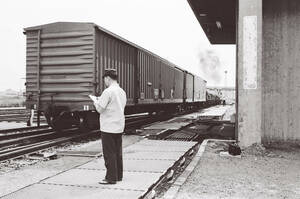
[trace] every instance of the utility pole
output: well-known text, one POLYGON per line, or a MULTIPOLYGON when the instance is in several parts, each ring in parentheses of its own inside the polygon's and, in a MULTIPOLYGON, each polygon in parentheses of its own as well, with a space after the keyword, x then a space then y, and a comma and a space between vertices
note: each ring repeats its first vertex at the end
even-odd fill
POLYGON ((227 75, 228 71, 226 70, 224 71, 225 75, 224 87, 227 87, 227 75))

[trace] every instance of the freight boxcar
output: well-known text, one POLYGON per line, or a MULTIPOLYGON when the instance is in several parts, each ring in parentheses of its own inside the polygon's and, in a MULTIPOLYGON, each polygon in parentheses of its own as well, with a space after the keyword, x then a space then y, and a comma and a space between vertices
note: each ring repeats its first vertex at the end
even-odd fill
POLYGON ((194 102, 202 102, 202 105, 206 100, 206 81, 202 79, 202 78, 198 76, 194 76, 194 102))
POLYGON ((186 103, 199 103, 205 99, 205 81, 147 50, 130 42, 95 24, 90 23, 58 22, 34 27, 25 28, 26 40, 26 108, 35 108, 46 116, 48 123, 55 128, 63 128, 75 125, 84 125, 93 128, 97 128, 98 122, 98 116, 91 101, 88 96, 89 94, 100 95, 104 89, 102 78, 103 71, 107 68, 117 69, 119 85, 125 90, 128 99, 124 114, 144 112, 152 112, 164 110, 173 110, 186 103))
POLYGON ((184 88, 185 92, 185 102, 189 102, 190 103, 194 101, 194 75, 188 72, 185 72, 185 90, 184 88))

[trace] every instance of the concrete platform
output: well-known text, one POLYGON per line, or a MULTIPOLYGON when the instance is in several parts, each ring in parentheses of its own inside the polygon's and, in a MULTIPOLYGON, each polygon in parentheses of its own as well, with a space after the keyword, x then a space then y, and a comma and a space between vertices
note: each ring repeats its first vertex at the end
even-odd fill
POLYGON ((155 151, 139 151, 131 153, 125 154, 124 154, 123 158, 128 159, 148 160, 173 160, 175 161, 180 158, 183 153, 181 152, 173 152, 155 151))
POLYGON ((174 141, 158 140, 154 140, 144 139, 140 141, 135 143, 134 145, 131 145, 125 148, 124 150, 132 149, 133 148, 140 147, 139 150, 141 151, 145 151, 144 147, 147 146, 153 146, 153 150, 159 150, 155 147, 159 146, 160 147, 164 147, 166 151, 169 147, 175 147, 173 146, 179 147, 184 149, 181 150, 185 150, 190 147, 194 145, 196 143, 194 142, 182 142, 174 141))
POLYGON ((104 177, 106 172, 105 170, 99 170, 77 169, 72 169, 61 174, 45 180, 39 183, 42 184, 50 184, 70 186, 91 187, 96 187, 106 189, 113 189, 141 191, 145 191, 154 183, 158 180, 161 175, 160 173, 148 172, 134 172, 124 171, 123 175, 123 181, 119 182, 114 185, 102 185, 97 182, 101 181, 104 177))
POLYGON ((110 198, 108 199, 116 198, 120 199, 125 198, 138 198, 147 192, 148 188, 159 180, 165 173, 182 155, 196 144, 196 142, 164 141, 151 140, 145 139, 125 148, 123 152, 124 166, 123 180, 114 185, 102 185, 97 182, 101 181, 104 177, 106 172, 103 158, 98 158, 74 168, 53 176, 2 198, 5 199, 12 198, 17 199, 21 198, 40 199, 44 199, 61 198, 65 199, 84 198, 110 198))
POLYGON ((144 130, 165 130, 163 129, 177 130, 191 123, 192 119, 188 117, 186 119, 185 116, 179 116, 166 121, 155 123, 151 125, 144 128, 144 130))
MULTIPOLYGON (((184 146, 169 145, 173 143, 171 143, 167 145, 161 145, 156 148, 153 147, 145 144, 142 149, 142 151, 157 152, 161 152, 159 151, 166 152, 183 152, 187 150, 190 145, 188 144, 184 146)), ((141 151, 141 146, 137 145, 134 145, 129 147, 125 149, 124 148, 124 153, 131 153, 135 151, 141 151)), ((170 140, 169 142, 171 142, 170 140)))
POLYGON ((211 107, 207 109, 206 109, 198 115, 198 119, 209 119, 214 118, 223 119, 221 118, 225 115, 226 111, 231 107, 227 105, 225 106, 220 105, 218 106, 211 107))
POLYGON ((126 190, 119 190, 103 189, 96 187, 89 187, 71 186, 67 186, 48 184, 37 184, 21 190, 4 198, 11 199, 26 199, 24 198, 33 199, 64 199, 68 198, 77 199, 108 199, 129 198, 137 198, 144 193, 142 191, 126 190))
MULTIPOLYGON (((17 160, 13 161, 11 165, 18 168, 18 169, 11 168, 2 164, 0 166, 0 198, 10 193, 14 192, 23 188, 39 182, 44 179, 58 174, 69 169, 80 166, 95 159, 95 157, 87 156, 86 157, 86 153, 82 156, 78 156, 68 155, 61 156, 56 159, 48 161, 38 161, 34 165, 29 165, 20 164, 21 160, 17 160)), ((73 145, 62 149, 64 150, 81 152, 96 152, 102 153, 102 147, 101 140, 91 141, 91 142, 73 145)), ((134 135, 127 135, 123 137, 123 147, 124 149, 129 146, 144 138, 134 135)), ((25 164, 28 161, 24 160, 25 164)))
MULTIPOLYGON (((159 160, 158 159, 159 163, 153 160, 144 160, 146 159, 140 160, 136 160, 138 159, 132 160, 128 159, 124 159, 123 162, 124 171, 133 172, 141 172, 160 173, 164 173, 167 169, 173 165, 174 161, 170 160, 159 160), (145 165, 151 166, 151 170, 146 166, 145 165)), ((77 168, 80 169, 100 170, 105 170, 104 161, 102 158, 100 158, 79 167, 77 168)))
POLYGON ((143 129, 155 129, 160 130, 164 129, 177 130, 189 124, 190 122, 191 121, 187 122, 179 122, 173 121, 175 122, 163 123, 158 123, 145 128, 143 129))

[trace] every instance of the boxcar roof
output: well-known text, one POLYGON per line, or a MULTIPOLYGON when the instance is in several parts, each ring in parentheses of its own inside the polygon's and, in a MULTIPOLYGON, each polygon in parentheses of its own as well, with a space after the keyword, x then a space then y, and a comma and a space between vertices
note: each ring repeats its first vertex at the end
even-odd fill
MULTIPOLYGON (((110 35, 132 46, 143 51, 148 53, 157 58, 168 64, 172 65, 174 67, 191 74, 195 76, 199 76, 192 73, 180 67, 169 61, 150 51, 138 45, 133 43, 122 37, 100 26, 94 23, 88 22, 53 22, 55 23, 50 23, 41 25, 24 28, 24 33, 25 35, 27 30, 28 31, 41 30, 41 29, 50 25, 65 23, 72 24, 89 24, 110 35)), ((206 82, 207 81, 200 77, 202 79, 206 82)))

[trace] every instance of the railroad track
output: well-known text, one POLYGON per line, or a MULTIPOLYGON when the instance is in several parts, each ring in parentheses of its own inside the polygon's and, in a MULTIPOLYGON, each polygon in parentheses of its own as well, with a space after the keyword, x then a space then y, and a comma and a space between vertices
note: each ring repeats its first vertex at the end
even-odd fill
MULTIPOLYGON (((0 161, 5 161, 9 159, 15 158, 42 150, 48 148, 78 139, 82 140, 100 135, 98 130, 87 132, 82 132, 77 128, 68 129, 60 132, 57 132, 45 125, 40 127, 30 127, 14 129, 4 130, 0 130, 0 161)), ((173 117, 188 113, 190 112, 186 112, 178 114, 169 114, 152 116, 144 114, 138 115, 134 115, 126 116, 126 129, 125 134, 132 134, 132 129, 134 130, 141 127, 155 122, 167 120, 173 117)), ((186 133, 179 132, 175 133, 172 133, 167 136, 163 135, 157 137, 160 139, 184 141, 193 140, 197 140, 198 138, 197 133, 186 133)))
POLYGON ((0 111, 0 121, 25 121, 29 118, 30 114, 30 111, 26 109, 24 108, 26 107, 12 107, 10 108, 1 108, 0 111))
POLYGON ((16 146, 12 146, 0 151, 0 161, 4 161, 10 159, 19 157, 28 154, 44 149, 58 145, 75 139, 82 138, 89 136, 96 133, 98 131, 93 131, 85 134, 81 133, 77 133, 80 131, 77 129, 70 129, 64 133, 62 133, 50 132, 49 135, 42 138, 28 141, 28 139, 26 143, 21 143, 19 142, 16 146))
MULTIPOLYGON (((25 108, 26 107, 12 107, 10 108, 0 108, 0 122, 4 121, 7 122, 27 122, 30 117, 31 112, 30 110, 25 108)), ((33 122, 36 123, 37 121, 37 113, 35 109, 34 114, 33 122)), ((40 122, 46 122, 45 116, 41 115, 40 120, 40 122)))
MULTIPOLYGON (((99 136, 99 130, 95 130, 88 132, 82 132, 77 128, 67 129, 60 132, 56 132, 48 126, 44 126, 40 128, 35 127, 31 127, 15 129, 4 130, 0 131, 0 162, 15 158, 29 154, 48 148, 72 141, 80 139, 81 140, 93 137, 99 136)), ((143 125, 158 121, 160 119, 155 117, 151 117, 148 115, 143 115, 139 116, 131 116, 126 118, 126 129, 133 129, 138 128, 143 125)))
POLYGON ((16 128, 10 129, 0 130, 0 141, 3 140, 15 138, 20 137, 27 134, 27 135, 36 133, 37 132, 44 130, 49 129, 49 126, 47 125, 43 125, 39 127, 35 126, 36 127, 30 127, 16 128))

